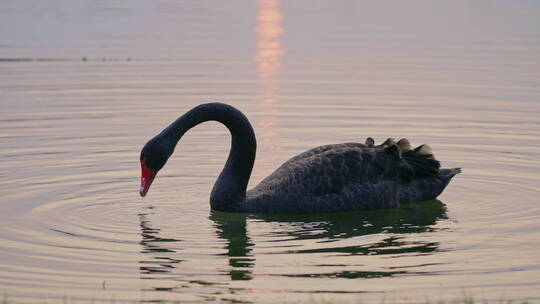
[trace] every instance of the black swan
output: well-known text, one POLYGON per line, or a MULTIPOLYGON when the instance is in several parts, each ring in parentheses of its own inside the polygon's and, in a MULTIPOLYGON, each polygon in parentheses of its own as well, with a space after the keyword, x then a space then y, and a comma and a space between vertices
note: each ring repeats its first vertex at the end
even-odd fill
POLYGON ((191 128, 203 122, 213 120, 224 124, 229 130, 232 136, 232 143, 227 161, 212 190, 210 197, 211 208, 215 210, 238 212, 265 213, 317 213, 380 208, 397 208, 399 203, 434 199, 443 191, 454 175, 461 172, 460 168, 440 169, 440 164, 432 155, 430 147, 424 144, 412 150, 408 139, 402 139, 397 142, 390 138, 380 145, 375 145, 373 138, 368 138, 365 143, 347 143, 328 145, 313 148, 290 159, 253 189, 246 191, 256 155, 256 138, 249 120, 237 109, 229 105, 221 103, 209 103, 197 106, 180 117, 147 143, 141 151, 140 158, 142 171, 140 195, 145 196, 158 171, 163 167, 183 135, 191 128))

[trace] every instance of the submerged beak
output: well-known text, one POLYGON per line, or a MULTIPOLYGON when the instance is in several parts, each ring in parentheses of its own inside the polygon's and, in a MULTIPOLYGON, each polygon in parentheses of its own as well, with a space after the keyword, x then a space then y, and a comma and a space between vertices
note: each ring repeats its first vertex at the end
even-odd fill
POLYGON ((157 174, 147 167, 146 163, 146 159, 141 160, 141 179, 140 194, 143 198, 144 197, 148 191, 156 175, 157 174))

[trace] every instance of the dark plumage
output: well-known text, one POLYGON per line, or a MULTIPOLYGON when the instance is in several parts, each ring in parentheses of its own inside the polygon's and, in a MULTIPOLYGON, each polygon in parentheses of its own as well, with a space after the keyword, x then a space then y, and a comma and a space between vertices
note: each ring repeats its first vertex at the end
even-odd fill
POLYGON ((378 146, 372 138, 367 139, 365 144, 357 143, 348 143, 320 146, 302 153, 290 159, 253 189, 246 191, 247 186, 255 158, 256 142, 253 130, 248 120, 240 111, 229 105, 217 103, 199 105, 182 116, 146 144, 141 153, 141 162, 143 169, 141 195, 145 195, 155 175, 163 166, 174 150, 175 146, 185 132, 197 124, 210 120, 216 120, 226 125, 232 134, 232 146, 226 165, 215 184, 210 197, 211 207, 216 210, 261 213, 318 213, 339 211, 398 207, 400 202, 434 199, 441 193, 454 175, 460 172, 460 169, 440 169, 440 164, 433 156, 429 147, 424 145, 412 150, 408 139, 402 139, 397 142, 390 138, 378 146))

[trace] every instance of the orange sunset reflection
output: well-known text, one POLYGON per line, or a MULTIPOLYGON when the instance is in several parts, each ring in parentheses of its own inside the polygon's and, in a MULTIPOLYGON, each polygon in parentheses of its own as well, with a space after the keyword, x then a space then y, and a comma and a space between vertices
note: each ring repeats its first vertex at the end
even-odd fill
POLYGON ((282 68, 281 57, 285 54, 280 38, 285 31, 281 24, 283 16, 281 12, 279 0, 259 0, 259 6, 256 30, 258 37, 257 49, 255 58, 257 65, 258 76, 260 84, 260 90, 259 94, 260 100, 260 109, 264 114, 261 120, 258 124, 262 129, 262 139, 265 143, 272 141, 279 135, 274 131, 277 124, 275 113, 279 112, 276 104, 279 103, 279 75, 282 68))

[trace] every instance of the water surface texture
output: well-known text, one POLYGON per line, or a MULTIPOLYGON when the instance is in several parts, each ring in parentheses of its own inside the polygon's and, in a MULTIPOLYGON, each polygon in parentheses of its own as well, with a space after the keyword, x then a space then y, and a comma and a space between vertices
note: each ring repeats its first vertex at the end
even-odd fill
POLYGON ((471 296, 479 300, 515 300, 540 301, 540 196, 540 4, 536 1, 398 1, 384 4, 372 1, 157 1, 1 1, 0 10, 0 296, 6 294, 12 303, 73 301, 198 300, 234 300, 264 302, 323 301, 449 301, 471 296), (398 209, 321 215, 271 216, 211 212, 208 194, 226 159, 231 139, 225 127, 217 123, 201 124, 186 135, 144 199, 139 196, 139 151, 146 141, 190 107, 213 100, 229 103, 241 109, 252 121, 259 143, 251 187, 290 157, 315 146, 331 143, 362 141, 369 135, 379 142, 389 137, 407 137, 415 145, 429 143, 445 167, 463 167, 463 173, 457 176, 437 201, 407 204, 398 209))

